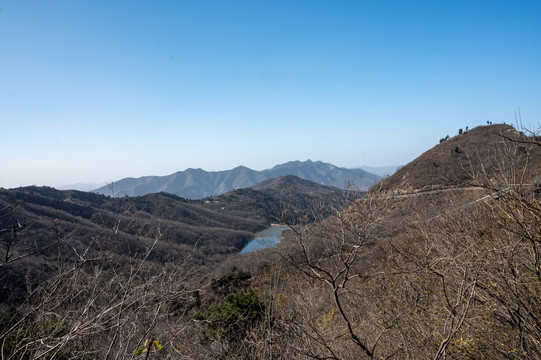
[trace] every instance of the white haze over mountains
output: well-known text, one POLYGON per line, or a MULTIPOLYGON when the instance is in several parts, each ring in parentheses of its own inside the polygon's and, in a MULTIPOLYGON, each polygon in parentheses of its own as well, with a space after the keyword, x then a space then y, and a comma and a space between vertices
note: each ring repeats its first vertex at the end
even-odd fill
POLYGON ((72 184, 61 186, 56 189, 61 190, 74 190, 85 191, 89 192, 97 188, 108 185, 106 184, 108 183, 75 183, 77 184, 72 184))
POLYGON ((364 166, 355 167, 361 169, 362 169, 370 173, 375 174, 381 177, 385 177, 393 175, 401 166, 370 166, 362 165, 364 166))

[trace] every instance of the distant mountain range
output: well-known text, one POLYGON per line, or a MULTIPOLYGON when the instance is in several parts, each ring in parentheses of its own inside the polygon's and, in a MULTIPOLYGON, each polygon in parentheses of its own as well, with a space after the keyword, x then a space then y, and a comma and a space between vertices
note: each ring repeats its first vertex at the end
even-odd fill
POLYGON ((259 171, 240 166, 230 170, 210 172, 200 169, 189 169, 177 172, 167 176, 148 176, 137 178, 125 178, 93 190, 92 192, 115 197, 130 196, 140 196, 151 193, 164 192, 177 195, 188 199, 198 199, 222 194, 234 189, 250 187, 263 181, 286 175, 291 175, 323 185, 346 188, 350 185, 359 190, 364 191, 382 178, 379 176, 360 169, 350 169, 338 167, 324 162, 307 160, 303 162, 299 161, 293 161, 278 165, 270 169, 259 171))

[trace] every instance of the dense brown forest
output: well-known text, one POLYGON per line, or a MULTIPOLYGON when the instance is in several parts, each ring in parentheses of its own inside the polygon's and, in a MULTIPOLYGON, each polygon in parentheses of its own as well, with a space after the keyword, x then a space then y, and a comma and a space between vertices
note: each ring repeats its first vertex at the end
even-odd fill
MULTIPOLYGON (((248 205, 236 206, 255 189, 233 193, 229 215, 239 215, 229 219, 218 216, 221 198, 203 200, 206 212, 198 212, 188 207, 191 203, 162 194, 123 199, 95 198, 101 202, 99 215, 82 205, 80 197, 91 195, 52 192, 38 201, 31 200, 37 189, 21 189, 24 195, 2 205, 2 246, 0 275, 19 289, 3 288, 0 338, 2 359, 209 359, 541 359, 541 197, 537 183, 541 174, 541 143, 535 134, 518 132, 505 124, 475 128, 436 146, 361 197, 354 194, 344 194, 345 205, 316 199, 315 193, 300 198, 282 193, 272 212, 291 226, 279 246, 247 255, 236 254, 245 233, 249 234, 270 222, 263 211, 254 216, 241 215, 248 205), (170 225, 182 218, 186 225, 199 216, 202 227, 231 229, 189 242, 172 241, 183 229, 170 225), (48 212, 38 227, 18 212, 34 216, 41 210, 48 212), (74 215, 85 231, 65 226, 74 215), (164 214, 156 217, 156 208, 164 214)), ((261 195, 260 209, 270 205, 271 194, 261 195)))

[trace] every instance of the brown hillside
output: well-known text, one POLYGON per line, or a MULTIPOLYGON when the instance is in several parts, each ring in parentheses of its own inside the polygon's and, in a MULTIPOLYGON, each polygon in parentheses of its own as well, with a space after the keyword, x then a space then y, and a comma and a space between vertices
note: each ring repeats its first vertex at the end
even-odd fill
POLYGON ((290 177, 279 178, 250 189, 242 189, 202 200, 186 200, 170 194, 151 194, 141 197, 110 198, 100 195, 33 187, 0 191, 0 352, 2 359, 67 358, 132 358, 138 354, 154 359, 186 358, 195 359, 472 359, 541 360, 541 273, 540 269, 541 197, 531 186, 513 186, 539 173, 541 144, 536 138, 527 138, 505 125, 476 128, 432 149, 384 182, 387 193, 375 191, 350 201, 338 211, 332 211, 333 190, 290 177), (289 189, 287 200, 301 207, 290 212, 301 215, 277 246, 241 256, 238 250, 248 234, 270 223, 282 207, 284 189, 289 189), (315 207, 315 218, 325 218, 320 222, 304 222, 315 207), (424 190, 434 186, 442 190, 403 193, 402 189, 424 190), (319 204, 332 209, 321 213, 319 204))
MULTIPOLYGON (((248 269, 253 275, 252 286, 262 295, 275 287, 276 305, 273 315, 276 348, 273 353, 287 354, 282 358, 383 359, 540 359, 541 320, 539 253, 541 226, 541 196, 526 182, 539 177, 541 164, 541 143, 535 138, 528 138, 505 124, 473 129, 433 148, 380 184, 388 193, 379 193, 377 185, 370 193, 315 225, 295 227, 277 247, 240 259, 246 262, 238 268, 248 269), (425 191, 435 187, 441 191, 425 191)), ((258 353, 264 353, 264 346, 259 346, 258 353)))
POLYGON ((519 163, 527 160, 526 154, 530 154, 529 161, 531 172, 528 177, 536 177, 540 174, 541 150, 537 147, 530 147, 526 144, 513 143, 508 139, 520 139, 527 142, 528 138, 524 136, 509 125, 500 124, 485 126, 480 126, 437 145, 397 171, 393 176, 383 180, 377 185, 384 191, 403 192, 426 190, 449 187, 479 185, 480 180, 477 176, 481 170, 490 177, 502 167, 502 160, 519 163))

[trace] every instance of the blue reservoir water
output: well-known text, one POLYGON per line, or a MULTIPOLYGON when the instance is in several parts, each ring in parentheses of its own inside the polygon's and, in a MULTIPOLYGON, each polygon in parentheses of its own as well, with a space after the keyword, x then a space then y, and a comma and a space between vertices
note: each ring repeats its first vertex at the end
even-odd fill
POLYGON ((262 249, 264 248, 276 246, 280 239, 282 231, 283 231, 289 228, 285 226, 275 225, 270 225, 272 226, 255 234, 255 238, 248 243, 241 251, 242 254, 249 253, 253 251, 262 249))

